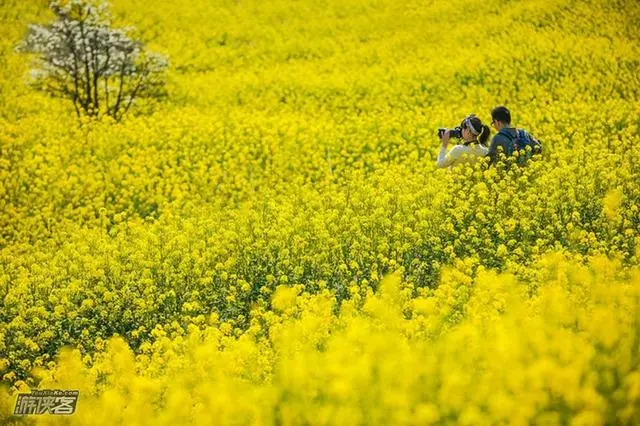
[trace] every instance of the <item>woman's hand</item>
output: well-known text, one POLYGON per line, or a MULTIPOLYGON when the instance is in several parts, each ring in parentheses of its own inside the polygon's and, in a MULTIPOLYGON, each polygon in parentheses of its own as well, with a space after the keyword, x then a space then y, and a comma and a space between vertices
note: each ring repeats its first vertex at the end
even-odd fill
POLYGON ((450 137, 450 130, 446 130, 442 135, 441 137, 442 147, 446 148, 448 144, 450 137))

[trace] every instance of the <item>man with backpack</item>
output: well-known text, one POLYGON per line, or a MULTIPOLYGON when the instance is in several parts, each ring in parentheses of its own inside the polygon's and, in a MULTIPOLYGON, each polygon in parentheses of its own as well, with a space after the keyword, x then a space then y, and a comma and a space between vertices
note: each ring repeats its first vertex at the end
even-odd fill
POLYGON ((491 111, 492 120, 491 125, 499 132, 493 137, 487 154, 490 158, 489 165, 493 164, 497 161, 499 154, 499 147, 502 147, 502 152, 507 156, 512 156, 516 151, 518 155, 517 164, 523 164, 533 155, 542 152, 542 144, 524 129, 517 129, 511 126, 511 115, 509 110, 503 106, 498 106, 491 111))

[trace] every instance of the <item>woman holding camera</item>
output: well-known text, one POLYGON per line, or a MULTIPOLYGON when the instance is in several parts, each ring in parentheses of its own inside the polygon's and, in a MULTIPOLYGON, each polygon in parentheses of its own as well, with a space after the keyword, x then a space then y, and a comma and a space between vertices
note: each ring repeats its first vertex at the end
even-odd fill
POLYGON ((475 114, 471 114, 464 119, 459 128, 440 132, 440 135, 442 143, 436 165, 441 168, 469 162, 474 162, 484 157, 488 154, 488 149, 486 145, 490 134, 490 128, 479 119, 475 114), (451 135, 462 139, 462 143, 454 147, 447 153, 448 144, 451 135))

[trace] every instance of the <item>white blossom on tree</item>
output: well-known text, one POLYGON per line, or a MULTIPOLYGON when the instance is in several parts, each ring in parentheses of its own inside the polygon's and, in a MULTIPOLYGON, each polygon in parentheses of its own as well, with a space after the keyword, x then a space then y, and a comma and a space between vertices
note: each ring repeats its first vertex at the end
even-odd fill
POLYGON ((116 29, 111 27, 111 22, 106 3, 102 0, 51 0, 50 7, 58 19, 47 25, 30 25, 26 39, 17 47, 20 51, 37 54, 36 64, 31 73, 31 80, 34 86, 51 94, 72 100, 77 116, 86 115, 97 117, 106 114, 119 121, 129 110, 137 98, 158 98, 164 95, 164 76, 168 63, 166 56, 144 50, 144 45, 128 36, 131 28, 116 29))

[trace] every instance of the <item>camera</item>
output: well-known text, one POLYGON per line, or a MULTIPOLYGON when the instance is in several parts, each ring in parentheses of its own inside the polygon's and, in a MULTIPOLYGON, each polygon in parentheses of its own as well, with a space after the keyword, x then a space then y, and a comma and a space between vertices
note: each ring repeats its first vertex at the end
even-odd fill
MULTIPOLYGON (((462 127, 458 126, 454 128, 449 130, 450 137, 461 139, 462 137, 462 127)), ((439 128, 438 131, 438 138, 442 138, 443 133, 449 129, 446 128, 439 128)))

